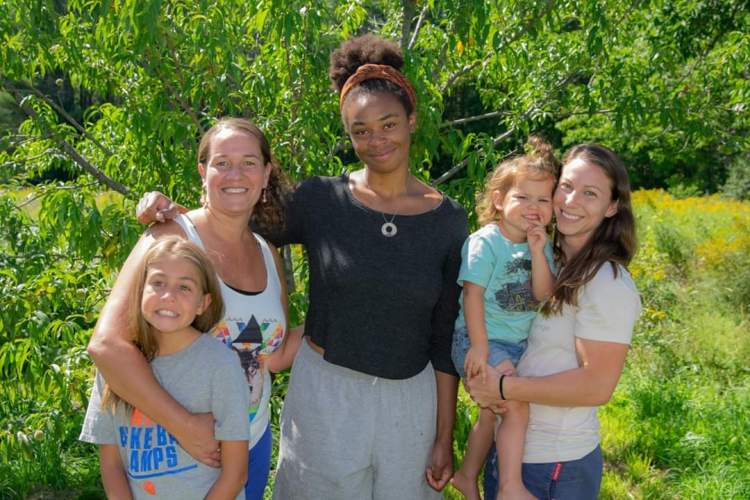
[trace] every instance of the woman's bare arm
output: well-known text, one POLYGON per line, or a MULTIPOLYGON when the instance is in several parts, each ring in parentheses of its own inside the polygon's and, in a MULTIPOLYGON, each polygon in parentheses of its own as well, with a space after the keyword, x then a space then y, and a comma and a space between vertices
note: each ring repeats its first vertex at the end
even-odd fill
POLYGON ((128 315, 131 294, 139 278, 136 274, 138 264, 153 241, 159 237, 170 234, 184 235, 176 223, 170 222, 152 227, 141 238, 131 252, 120 272, 98 320, 87 350, 100 371, 114 392, 163 426, 178 439, 183 448, 198 460, 208 465, 219 467, 218 442, 213 439, 213 419, 210 414, 193 415, 176 402, 157 382, 149 364, 130 338, 127 326, 132 319, 128 315))
MULTIPOLYGON (((623 369, 629 345, 620 343, 589 340, 577 338, 576 345, 580 363, 579 367, 543 377, 505 377, 503 381, 503 393, 506 399, 522 401, 553 406, 597 406, 607 403, 616 387, 623 369)), ((480 406, 501 409, 502 405, 499 390, 499 374, 489 371, 485 383, 476 377, 467 382, 471 396, 480 406)))
POLYGON ((426 471, 426 478, 429 485, 436 491, 442 491, 453 475, 453 462, 452 447, 453 431, 455 420, 458 383, 458 377, 445 373, 436 370, 437 408, 437 421, 436 436, 432 451, 430 463, 426 471))
POLYGON ((272 244, 269 243, 281 285, 281 294, 280 298, 285 314, 288 329, 286 333, 281 346, 273 353, 268 358, 266 362, 269 370, 273 372, 277 372, 282 371, 290 367, 295 357, 301 343, 304 330, 304 324, 297 326, 289 329, 288 301, 288 292, 286 284, 284 265, 279 253, 272 244))

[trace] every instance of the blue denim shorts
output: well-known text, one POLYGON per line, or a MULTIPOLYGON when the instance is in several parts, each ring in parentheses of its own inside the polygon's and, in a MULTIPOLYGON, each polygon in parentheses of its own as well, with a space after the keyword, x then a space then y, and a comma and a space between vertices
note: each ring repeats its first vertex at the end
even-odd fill
MULTIPOLYGON (((594 450, 582 458, 566 462, 538 463, 523 463, 522 468, 522 476, 524 485, 530 493, 540 500, 597 500, 602 479, 603 463, 600 446, 597 446, 594 450)), ((486 498, 495 498, 497 492, 498 478, 497 456, 494 445, 490 451, 485 467, 484 492, 486 498)))
MULTIPOLYGON (((488 344, 488 365, 495 366, 509 358, 515 367, 526 348, 528 342, 524 340, 518 343, 489 339, 488 344)), ((456 370, 461 378, 465 378, 464 365, 465 357, 471 345, 466 328, 460 328, 455 330, 453 335, 451 355, 456 370)))

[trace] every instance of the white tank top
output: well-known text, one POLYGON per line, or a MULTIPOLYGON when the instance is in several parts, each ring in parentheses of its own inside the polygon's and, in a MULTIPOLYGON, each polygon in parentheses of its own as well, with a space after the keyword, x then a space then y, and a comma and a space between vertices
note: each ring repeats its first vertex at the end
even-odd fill
MULTIPOLYGON (((281 345, 287 327, 285 313, 280 299, 281 293, 280 280, 270 248, 263 238, 253 233, 262 251, 267 277, 266 289, 258 293, 245 293, 235 290, 218 277, 225 306, 224 317, 209 333, 219 339, 238 354, 250 389, 250 406, 248 416, 250 427, 250 445, 251 449, 262 436, 269 423, 269 406, 271 390, 271 377, 265 365, 265 358, 281 345)), ((175 220, 184 231, 189 240, 206 250, 193 222, 185 215, 179 214, 175 220)))

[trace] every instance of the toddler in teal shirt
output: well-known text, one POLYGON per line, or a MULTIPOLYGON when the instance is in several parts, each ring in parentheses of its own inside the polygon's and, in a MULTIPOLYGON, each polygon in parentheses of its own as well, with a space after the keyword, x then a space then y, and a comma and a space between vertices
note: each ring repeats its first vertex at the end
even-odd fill
MULTIPOLYGON (((463 287, 460 302, 461 310, 455 326, 452 353, 454 363, 461 378, 484 377, 490 367, 501 372, 515 373, 515 366, 525 349, 527 337, 539 303, 551 295, 554 283, 552 248, 547 237, 546 227, 552 219, 552 198, 557 176, 558 164, 549 146, 539 140, 532 140, 537 152, 510 159, 500 164, 488 178, 484 190, 477 199, 477 211, 482 228, 469 236, 462 249, 462 261, 458 281, 463 287)), ((523 485, 521 475, 523 448, 528 417, 527 403, 511 402, 497 430, 497 446, 501 499, 530 499, 534 498, 523 485)), ((481 409, 478 420, 469 435, 464 461, 451 482, 470 500, 480 499, 477 478, 493 438, 496 420, 490 409, 481 409)))

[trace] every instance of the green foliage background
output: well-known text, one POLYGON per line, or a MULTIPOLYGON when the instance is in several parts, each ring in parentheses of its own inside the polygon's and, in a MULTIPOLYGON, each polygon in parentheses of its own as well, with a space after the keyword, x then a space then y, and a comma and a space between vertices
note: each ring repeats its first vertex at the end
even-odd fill
MULTIPOLYGON (((521 151, 528 133, 543 133, 561 152, 574 143, 593 140, 609 145, 627 160, 635 187, 663 187, 680 196, 725 190, 737 198, 748 197, 750 24, 750 3, 746 0, 601 0, 414 1, 190 0, 0 0, 0 296, 0 497, 22 497, 38 489, 99 495, 91 449, 76 443, 91 374, 84 347, 113 276, 141 231, 133 219, 134 200, 145 190, 159 189, 188 206, 197 204, 199 192, 195 153, 199 136, 218 116, 248 116, 269 134, 275 154, 292 178, 339 173, 357 163, 339 119, 337 101, 326 77, 329 54, 343 39, 369 31, 399 40, 406 54, 406 72, 417 88, 419 126, 412 146, 413 173, 435 184, 469 208, 488 170, 505 156, 521 151)), ((293 318, 299 320, 304 310, 305 264, 296 252, 297 289, 292 296, 293 318)), ((689 266, 692 256, 666 228, 661 230, 661 242, 670 242, 676 268, 689 266)))

